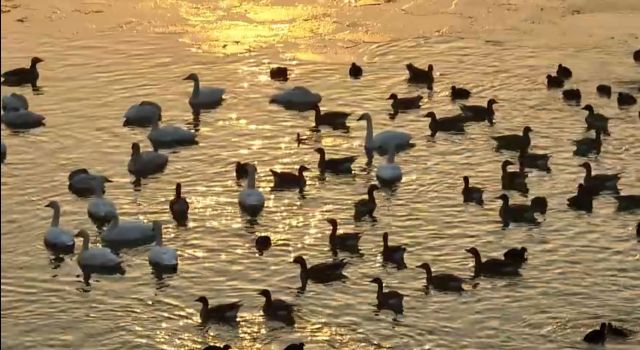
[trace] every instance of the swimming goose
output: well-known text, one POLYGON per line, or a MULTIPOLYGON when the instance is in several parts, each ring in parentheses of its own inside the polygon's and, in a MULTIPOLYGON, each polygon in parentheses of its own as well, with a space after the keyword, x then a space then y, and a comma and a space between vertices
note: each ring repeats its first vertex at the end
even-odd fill
POLYGON ((123 261, 109 249, 104 247, 89 248, 89 244, 90 238, 89 233, 85 230, 81 229, 74 236, 82 238, 82 247, 77 260, 78 264, 85 274, 95 273, 114 274, 116 273, 124 275, 125 271, 122 265, 123 261))
POLYGON ((451 99, 453 100, 462 99, 466 99, 470 98, 471 94, 471 93, 468 89, 456 87, 455 85, 451 87, 451 99))
POLYGON ((595 129, 595 138, 586 137, 572 142, 576 148, 573 153, 574 155, 583 157, 587 157, 594 152, 597 156, 601 153, 602 143, 601 135, 602 131, 595 129))
POLYGON ((389 237, 388 232, 383 232, 383 249, 382 251, 383 261, 391 263, 397 266, 398 269, 403 269, 407 267, 404 261, 404 255, 406 251, 405 247, 401 245, 389 245, 388 242, 389 237))
POLYGON ((272 244, 272 239, 268 236, 257 236, 255 242, 255 246, 256 250, 261 254, 258 255, 262 255, 264 251, 265 251, 271 248, 272 244))
POLYGON ((434 77, 433 74, 433 65, 431 64, 428 65, 427 70, 422 69, 415 66, 411 63, 406 64, 406 68, 409 74, 408 82, 416 84, 426 84, 428 90, 433 90, 434 77))
POLYGON ((235 164, 235 172, 236 180, 239 181, 248 177, 248 167, 250 163, 245 163, 237 161, 235 164))
POLYGON ((640 195, 618 195, 613 198, 618 202, 616 210, 619 211, 629 211, 631 210, 640 209, 640 195))
POLYGON ((583 181, 584 185, 588 187, 592 190, 594 195, 598 194, 602 191, 611 191, 615 193, 620 193, 617 185, 621 177, 621 173, 609 174, 592 174, 592 168, 590 162, 584 162, 579 166, 585 169, 585 175, 583 181))
POLYGON ((567 206, 575 210, 584 211, 588 213, 591 213, 593 209, 593 196, 592 191, 585 187, 584 184, 580 183, 577 188, 577 194, 567 199, 567 206))
POLYGON ((548 163, 552 155, 546 154, 534 153, 530 153, 526 147, 522 147, 520 151, 518 158, 519 164, 525 168, 536 169, 550 173, 551 169, 548 164, 548 163))
POLYGON ((584 336, 583 341, 592 344, 597 344, 604 345, 605 342, 607 337, 607 324, 604 322, 602 322, 599 329, 595 329, 590 331, 584 336))
POLYGON ((193 81, 193 90, 188 102, 193 111, 199 114, 199 110, 204 109, 212 109, 218 107, 222 102, 225 89, 214 87, 201 87, 198 75, 193 72, 182 80, 189 80, 193 81))
POLYGON ((4 142, 1 142, 0 145, 0 149, 1 163, 5 163, 4 162, 6 159, 7 151, 7 147, 4 142))
POLYGON ((342 271, 348 263, 343 259, 320 263, 312 266, 307 266, 307 263, 303 256, 298 255, 291 262, 300 265, 300 272, 301 290, 305 291, 309 279, 310 280, 317 283, 327 283, 339 280, 347 278, 342 272, 342 271))
POLYGON ((502 173, 501 177, 502 187, 503 190, 513 190, 518 191, 526 195, 529 191, 526 181, 528 174, 524 172, 521 164, 519 171, 508 171, 508 166, 515 165, 511 160, 504 160, 501 165, 502 173))
POLYGON ((418 109, 421 107, 420 102, 423 98, 421 95, 418 95, 410 97, 405 97, 401 98, 396 95, 398 94, 392 93, 386 100, 392 100, 391 107, 393 111, 392 116, 397 116, 400 111, 405 111, 413 109, 418 109))
POLYGON ((4 72, 1 76, 3 79, 1 83, 2 85, 11 86, 18 86, 26 84, 29 84, 33 87, 35 87, 39 78, 39 73, 37 69, 37 64, 45 61, 38 57, 32 57, 30 63, 31 61, 29 68, 18 68, 4 72))
POLYGON ((587 125, 587 131, 592 130, 599 130, 607 135, 609 134, 608 123, 610 119, 602 114, 598 113, 595 113, 593 106, 588 104, 581 109, 589 112, 585 118, 585 122, 587 125))
POLYGON ((435 112, 431 111, 426 114, 425 117, 430 119, 429 128, 431 132, 430 136, 434 138, 439 131, 445 132, 464 133, 465 131, 464 125, 458 117, 451 117, 437 118, 435 112))
POLYGON ((621 338, 625 338, 623 339, 630 338, 633 334, 637 333, 635 331, 625 328, 621 326, 617 326, 613 325, 610 321, 607 324, 607 336, 611 336, 621 338))
POLYGON ((254 165, 247 163, 246 167, 248 174, 246 188, 239 193, 238 202, 240 209, 248 215, 255 218, 260 214, 264 207, 265 201, 263 194, 256 188, 256 169, 254 165))
POLYGON ((377 292, 376 296, 377 302, 377 307, 379 311, 384 309, 392 311, 397 315, 399 314, 403 314, 403 303, 404 295, 396 291, 391 290, 384 292, 383 281, 377 277, 370 280, 370 283, 375 283, 377 286, 377 292))
POLYGON ((519 151, 524 148, 528 150, 531 144, 530 133, 534 130, 528 126, 525 126, 522 131, 522 135, 514 134, 510 134, 490 137, 496 142, 496 150, 501 150, 519 151))
POLYGON ((154 268, 160 269, 164 271, 170 271, 174 272, 177 271, 178 259, 177 250, 174 248, 167 247, 163 245, 163 235, 161 222, 156 220, 152 224, 153 230, 155 233, 155 245, 150 248, 148 255, 148 263, 154 268))
POLYGON ((391 186, 401 181, 403 176, 401 168, 399 165, 395 163, 395 159, 396 151, 392 146, 387 155, 386 163, 381 164, 377 167, 376 174, 376 178, 381 186, 391 186))
POLYGON ((156 238, 156 233, 153 226, 140 221, 126 221, 120 222, 119 217, 116 215, 111 221, 109 225, 101 236, 101 240, 105 245, 118 248, 132 248, 152 243, 156 238))
POLYGON ((349 76, 354 79, 359 79, 361 78, 363 74, 363 70, 361 66, 358 65, 354 62, 352 62, 350 67, 349 70, 349 76))
POLYGON ((9 95, 2 96, 2 112, 13 111, 28 110, 29 106, 28 102, 25 96, 16 93, 12 93, 9 95))
POLYGON ((293 110, 302 112, 312 109, 321 102, 322 98, 319 94, 311 92, 308 88, 297 86, 293 88, 274 95, 270 99, 269 103, 277 104, 288 110, 293 110))
POLYGON ((352 113, 343 112, 335 111, 331 111, 322 113, 319 105, 315 105, 313 108, 315 113, 314 120, 315 124, 315 128, 319 128, 321 126, 328 126, 335 130, 340 129, 348 129, 346 122, 348 118, 352 113))
POLYGON ((477 204, 481 206, 484 204, 483 195, 484 190, 478 187, 474 187, 469 185, 470 181, 468 176, 463 176, 463 180, 464 186, 461 192, 463 196, 463 203, 468 203, 472 202, 477 204))
POLYGON ((108 177, 96 174, 91 174, 86 168, 79 168, 79 169, 72 170, 68 176, 68 190, 75 195, 79 197, 89 197, 95 194, 97 187, 104 195, 105 191, 105 183, 113 182, 108 177))
POLYGON ((629 106, 634 105, 637 103, 637 99, 632 95, 628 93, 623 92, 619 92, 618 95, 617 100, 618 106, 629 106))
POLYGON ((379 185, 373 184, 369 184, 367 192, 367 198, 358 200, 354 204, 354 221, 361 221, 364 217, 369 216, 373 220, 375 220, 375 216, 373 215, 375 211, 377 206, 374 194, 374 192, 380 189, 379 185))
POLYGON ((598 84, 596 88, 596 93, 597 91, 598 95, 602 97, 611 98, 612 92, 611 86, 610 85, 602 84, 598 84))
POLYGON ((284 350, 304 350, 304 348, 305 344, 301 342, 302 343, 296 343, 290 344, 283 349, 284 350))
POLYGON ((94 194, 93 198, 89 202, 87 208, 87 212, 88 216, 98 229, 100 229, 105 225, 110 223, 112 219, 118 215, 116 207, 113 202, 105 198, 104 198, 102 189, 96 184, 96 186, 94 189, 94 194))
POLYGON ((201 349, 204 350, 229 350, 233 348, 230 345, 226 344, 225 344, 221 346, 213 345, 208 345, 201 349))
POLYGON ((481 105, 470 105, 460 104, 459 107, 463 115, 468 122, 476 122, 487 121, 490 125, 494 125, 494 121, 495 113, 493 106, 499 102, 492 98, 487 101, 486 107, 481 105))
POLYGON ((15 129, 31 129, 40 127, 45 126, 44 122, 46 118, 42 115, 29 111, 25 110, 21 110, 15 111, 8 111, 2 114, 1 120, 8 128, 15 129))
POLYGON ((477 278, 481 276, 485 276, 489 277, 496 276, 519 276, 521 275, 519 271, 520 266, 505 260, 492 258, 483 262, 480 253, 477 248, 473 247, 464 250, 473 256, 475 261, 473 278, 477 278))
POLYGON ((364 147, 369 163, 373 157, 373 153, 376 152, 380 155, 386 155, 393 146, 396 152, 400 152, 414 146, 411 142, 412 137, 409 133, 392 130, 386 130, 379 133, 374 136, 373 131, 373 124, 371 116, 369 113, 363 113, 358 119, 358 121, 365 120, 366 122, 366 129, 365 142, 364 147))
POLYGON ((459 293, 464 291, 463 285, 465 282, 465 280, 457 275, 445 273, 441 274, 433 274, 430 265, 427 263, 423 263, 415 267, 425 270, 426 274, 426 284, 427 288, 432 288, 440 291, 457 292, 459 293))
POLYGON ((162 120, 162 109, 160 105, 151 101, 143 101, 139 103, 130 106, 123 116, 124 119, 123 126, 128 126, 147 127, 151 126, 155 123, 162 120))
POLYGON ((517 264, 521 265, 525 263, 528 259, 527 254, 528 251, 526 247, 522 247, 518 248, 511 248, 509 249, 503 254, 504 260, 511 262, 513 264, 517 264))
POLYGON ((553 76, 549 74, 546 76, 547 84, 547 88, 551 89, 552 88, 563 88, 564 86, 564 80, 561 78, 557 76, 553 76))
POLYGON ((193 132, 174 125, 167 125, 160 127, 158 121, 155 121, 152 125, 151 130, 147 136, 148 139, 155 149, 164 148, 171 148, 181 146, 197 145, 199 143, 196 139, 197 135, 193 132))
POLYGON ((53 209, 53 214, 50 226, 47 230, 44 237, 44 244, 47 249, 57 254, 73 254, 75 245, 73 234, 71 231, 59 227, 60 215, 61 209, 59 203, 56 201, 51 201, 44 206, 53 209))
POLYGON ((177 182, 175 188, 175 193, 174 198, 171 199, 169 203, 169 208, 172 216, 174 220, 180 226, 186 226, 186 222, 188 221, 189 204, 186 198, 182 196, 181 191, 182 188, 181 183, 177 182))
POLYGON ((563 64, 558 64, 557 68, 556 75, 562 79, 565 80, 571 79, 572 75, 572 71, 567 67, 562 65, 563 64))
POLYGON ((337 158, 326 158, 326 154, 324 149, 321 147, 319 147, 314 149, 315 152, 319 154, 318 168, 323 175, 326 171, 338 174, 352 174, 352 165, 358 157, 354 156, 350 156, 337 158))
POLYGON ((128 172, 138 178, 145 178, 151 175, 163 172, 168 162, 168 156, 164 154, 153 151, 147 151, 141 152, 139 144, 134 142, 132 145, 132 153, 128 165, 128 172))
POLYGON ((281 322, 288 326, 292 326, 295 324, 295 320, 293 316, 294 305, 287 302, 281 299, 272 299, 272 295, 270 291, 266 289, 262 289, 258 294, 264 297, 265 301, 262 308, 262 312, 267 319, 281 322))
POLYGON ((581 93, 580 89, 566 89, 562 91, 563 99, 566 101, 571 101, 579 103, 581 100, 581 93))
POLYGON ((288 73, 288 68, 279 66, 278 67, 274 67, 270 68, 269 75, 270 73, 270 79, 276 81, 280 81, 285 82, 289 80, 288 73))
POLYGON ((269 169, 273 177, 274 183, 274 188, 280 189, 297 188, 302 191, 306 185, 306 180, 304 174, 304 172, 311 170, 307 167, 303 165, 300 165, 297 173, 285 172, 279 172, 272 169, 269 169))
POLYGON ((535 214, 537 207, 529 206, 530 205, 516 204, 510 205, 508 195, 503 193, 495 199, 501 199, 502 204, 499 210, 499 216, 501 219, 504 228, 509 227, 511 222, 532 224, 537 226, 539 223, 534 214, 535 214))
POLYGON ((201 308, 199 314, 202 325, 209 322, 235 323, 239 310, 242 306, 241 301, 236 301, 231 303, 215 305, 210 307, 208 298, 204 296, 200 296, 194 301, 201 303, 201 308))
POLYGON ((330 224, 332 228, 329 237, 329 243, 332 250, 341 250, 353 253, 357 253, 359 249, 358 245, 362 235, 360 232, 346 233, 337 234, 337 230, 338 226, 337 219, 329 218, 325 220, 330 224))

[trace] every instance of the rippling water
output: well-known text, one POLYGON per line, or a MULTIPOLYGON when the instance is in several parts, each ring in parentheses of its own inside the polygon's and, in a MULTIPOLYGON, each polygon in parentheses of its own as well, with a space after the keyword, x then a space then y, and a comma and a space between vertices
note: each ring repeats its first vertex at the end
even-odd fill
MULTIPOLYGON (((197 349, 207 342, 227 342, 240 349, 280 349, 290 342, 303 340, 310 349, 540 349, 583 348, 582 335, 605 319, 639 329, 639 246, 633 232, 639 213, 615 213, 615 200, 607 195, 596 198, 593 215, 569 211, 564 204, 584 175, 570 141, 584 136, 584 111, 563 102, 558 91, 546 91, 544 77, 559 61, 572 67, 575 78, 567 85, 582 88, 583 100, 611 118, 611 136, 605 139, 601 157, 590 159, 596 172, 624 172, 620 185, 623 193, 640 193, 640 151, 638 107, 619 110, 614 101, 596 97, 595 85, 609 82, 616 90, 638 91, 640 68, 631 61, 631 47, 619 41, 586 50, 531 48, 523 43, 445 37, 408 39, 368 45, 353 52, 366 69, 363 80, 349 80, 345 63, 274 55, 269 49, 224 57, 202 53, 180 35, 106 31, 72 41, 53 33, 41 39, 30 38, 28 30, 20 27, 2 33, 2 70, 24 65, 35 52, 47 61, 40 65, 42 93, 34 96, 29 89, 2 87, 2 95, 17 91, 29 97, 31 109, 47 116, 47 127, 19 134, 2 127, 2 139, 8 146, 8 159, 2 167, 2 348, 101 349, 197 349), (82 166, 111 177, 107 192, 124 219, 162 220, 165 224, 165 244, 179 249, 179 273, 156 279, 147 264, 148 246, 122 252, 128 274, 121 277, 93 277, 91 288, 83 287, 74 255, 59 266, 52 265, 41 242, 52 212, 43 205, 54 199, 62 204, 62 226, 73 229, 90 228, 94 244, 100 242, 86 215, 87 202, 66 192, 68 171, 82 166), (541 227, 514 226, 503 231, 499 221, 500 163, 516 154, 494 152, 490 136, 520 132, 524 124, 533 127, 532 151, 552 153, 552 173, 531 172, 529 179, 530 196, 547 196, 551 206, 541 227), (146 129, 123 129, 121 117, 129 105, 144 99, 156 101, 163 106, 163 121, 197 130, 200 145, 169 152, 170 163, 164 174, 144 181, 141 191, 134 191, 126 169, 131 142, 140 141, 147 149, 146 129), (417 147, 396 157, 406 176, 396 192, 379 192, 378 222, 352 222, 352 202, 365 196, 367 185, 375 181, 375 166, 366 169, 362 149, 365 125, 354 117, 365 111, 372 113, 376 130, 393 127, 413 133, 417 147), (479 288, 464 294, 424 293, 424 272, 412 267, 427 260, 436 271, 471 276, 473 259, 463 250, 473 244, 487 257, 496 257, 512 246, 527 246, 531 255, 520 279, 480 279, 479 288), (312 264, 330 259, 327 217, 337 218, 344 231, 363 231, 362 256, 343 255, 349 262, 346 281, 325 285, 311 284, 304 295, 297 294, 298 268, 289 261, 300 253, 312 264), (323 95, 323 109, 353 111, 350 133, 323 130, 310 145, 295 146, 295 132, 309 133, 314 113, 288 112, 266 102, 273 93, 301 84, 323 95), (484 104, 490 96, 499 100, 495 127, 474 123, 463 137, 441 134, 429 139, 426 111, 432 110, 444 117, 458 112, 447 96, 451 84, 470 88, 474 94, 470 103, 484 104), (291 170, 303 163, 315 168, 317 144, 326 147, 328 155, 359 155, 354 176, 320 176, 311 172, 304 198, 295 192, 270 192, 271 177, 267 169, 291 170), (388 93, 427 95, 425 90, 406 84, 405 62, 423 66, 431 62, 437 68, 436 87, 421 109, 402 114, 394 122, 388 118, 388 93), (237 160, 256 162, 259 171, 257 183, 267 198, 267 205, 257 224, 248 223, 239 213, 233 163, 237 160), (194 125, 187 102, 192 86, 180 78, 197 71, 203 84, 227 88, 227 101, 194 125), (239 327, 197 328, 199 305, 192 300, 204 294, 215 302, 243 300, 239 327), (258 289, 270 288, 275 296, 297 303, 295 329, 264 323, 258 289), (396 322, 388 312, 375 313, 375 286, 367 281, 379 275, 388 287, 405 293, 405 316, 396 322), (181 181, 192 207, 189 228, 176 228, 166 209, 176 181, 181 181), (381 234, 388 230, 392 244, 406 244, 408 269, 400 271, 381 264, 381 234), (461 176, 470 175, 473 184, 485 187, 485 208, 460 203, 461 176), (268 80, 268 66, 285 63, 293 72, 288 84, 268 80), (252 244, 256 235, 271 235, 275 246, 260 257, 252 244)), ((607 342, 608 349, 635 349, 640 343, 638 339, 607 342)), ((516 203, 528 200, 511 192, 516 203)))

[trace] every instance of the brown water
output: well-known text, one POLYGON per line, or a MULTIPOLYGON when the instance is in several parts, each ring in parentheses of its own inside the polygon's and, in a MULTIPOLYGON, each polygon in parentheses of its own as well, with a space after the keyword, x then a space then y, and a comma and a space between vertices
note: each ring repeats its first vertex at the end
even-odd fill
MULTIPOLYGON (((596 172, 622 172, 621 192, 640 194, 640 151, 638 107, 619 110, 614 101, 596 97, 595 85, 609 82, 616 90, 638 91, 640 68, 630 58, 639 44, 628 15, 638 17, 638 12, 619 13, 615 40, 593 35, 593 41, 574 45, 576 33, 539 37, 504 29, 477 33, 471 28, 417 38, 409 29, 393 31, 393 21, 371 22, 388 11, 396 16, 405 3, 358 7, 342 3, 319 3, 297 6, 264 2, 205 2, 155 1, 131 5, 126 2, 45 2, 41 4, 14 1, 21 6, 2 15, 2 70, 25 65, 34 53, 47 61, 40 65, 42 93, 35 95, 29 89, 2 87, 2 95, 17 91, 28 96, 32 110, 47 115, 47 127, 25 133, 14 133, 2 126, 2 140, 8 145, 8 158, 2 169, 2 348, 97 349, 200 349, 204 343, 228 343, 239 349, 280 349, 290 342, 304 341, 310 349, 547 349, 586 348, 581 339, 585 332, 607 319, 639 330, 640 250, 633 232, 639 213, 616 213, 613 197, 597 197, 592 215, 574 212, 564 206, 583 175, 570 141, 584 136, 584 111, 562 102, 559 91, 546 91, 543 79, 560 61, 573 68, 575 78, 568 84, 583 89, 583 100, 613 119, 600 158, 590 159, 596 172), (67 193, 67 172, 82 166, 113 178, 106 191, 124 219, 162 220, 165 224, 165 244, 179 249, 179 273, 156 280, 147 263, 147 247, 123 251, 127 275, 120 277, 94 277, 90 288, 83 286, 74 256, 58 266, 51 264, 41 241, 52 214, 43 204, 55 199, 62 203, 62 227, 91 229, 94 244, 100 242, 86 215, 87 201, 67 193), (310 145, 295 146, 295 132, 308 133, 313 113, 288 112, 267 103, 273 93, 299 84, 323 94, 322 108, 372 114, 376 131, 391 127, 411 132, 418 147, 397 157, 405 176, 396 193, 379 193, 378 222, 352 223, 352 205, 375 179, 375 165, 367 170, 362 149, 365 125, 352 116, 350 134, 324 130, 310 145), (197 71, 204 85, 225 87, 227 100, 219 109, 203 115, 197 128, 200 145, 172 151, 166 173, 144 181, 141 191, 134 191, 126 167, 132 141, 141 142, 147 148, 146 129, 123 129, 121 117, 129 105, 147 98, 162 104, 164 121, 194 129, 187 101, 192 86, 180 78, 197 71), (516 226, 503 231, 499 222, 500 162, 516 155, 494 152, 490 136, 519 132, 525 124, 534 128, 532 151, 553 153, 551 174, 532 172, 528 181, 532 196, 547 195, 551 208, 540 228, 516 226), (471 276, 473 260, 463 249, 474 245, 487 257, 495 257, 511 246, 527 246, 531 255, 520 279, 481 279, 478 289, 464 294, 423 293, 424 273, 412 267, 426 261, 437 271, 471 276), (330 259, 326 217, 336 217, 345 231, 364 231, 361 257, 348 255, 347 282, 324 285, 311 284, 304 296, 296 293, 299 269, 288 261, 302 253, 311 264, 330 259), (472 103, 483 103, 491 96, 499 100, 495 127, 474 123, 464 136, 439 135, 428 139, 426 119, 420 117, 430 109, 445 117, 458 111, 446 96, 451 83, 472 89, 472 103), (294 192, 271 193, 269 168, 287 170, 318 161, 312 147, 322 144, 330 155, 359 155, 354 177, 329 176, 323 181, 311 172, 304 199, 294 192), (232 167, 236 160, 256 162, 259 170, 258 185, 268 200, 257 225, 248 224, 239 213, 232 167), (407 95, 427 92, 406 83, 405 62, 437 67, 436 89, 421 109, 388 120, 388 93, 407 95), (199 305, 192 300, 204 294, 215 302, 243 300, 238 328, 214 326, 205 331, 197 327, 199 305), (295 329, 264 323, 261 313, 262 298, 256 294, 261 287, 297 304, 295 329), (388 312, 375 313, 375 286, 367 281, 379 275, 388 287, 405 293, 405 315, 396 322, 388 312), (167 208, 176 181, 181 181, 192 206, 189 228, 179 229, 171 222, 167 208), (381 234, 390 231, 392 244, 406 244, 408 269, 400 271, 381 265, 381 234), (485 188, 485 208, 461 204, 461 176, 485 188), (284 64, 292 69, 292 79, 284 84, 268 80, 269 65, 284 64), (344 30, 329 25, 348 15, 379 30, 344 30), (271 236, 275 246, 263 256, 257 256, 252 241, 257 234, 271 236), (345 64, 355 58, 365 66, 365 78, 356 82, 348 79, 345 64), (341 36, 349 34, 357 46, 342 45, 341 36), (287 25, 302 34, 276 30, 287 25), (234 37, 236 29, 252 35, 234 37)), ((607 342, 608 349, 637 349, 640 339, 607 342)), ((583 20, 613 25, 605 10, 583 20)), ((515 202, 527 200, 512 192, 515 202)), ((417 24, 405 14, 407 26, 417 24)), ((427 2, 410 4, 428 8, 427 2)))

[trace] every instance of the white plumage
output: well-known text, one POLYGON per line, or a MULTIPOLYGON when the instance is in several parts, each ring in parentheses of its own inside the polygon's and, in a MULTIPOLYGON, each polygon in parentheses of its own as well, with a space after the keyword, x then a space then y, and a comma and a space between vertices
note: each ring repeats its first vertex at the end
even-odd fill
POLYGON ((87 212, 89 217, 97 224, 101 225, 109 222, 114 219, 118 215, 117 210, 113 202, 107 199, 103 198, 101 190, 94 195, 96 196, 89 201, 87 212))
POLYGON ((248 174, 247 179, 247 187, 239 193, 238 202, 241 209, 246 213, 251 216, 256 216, 260 214, 264 207, 265 201, 264 195, 260 191, 255 188, 256 174, 256 167, 252 164, 248 164, 247 167, 248 174))
POLYGON ((90 238, 88 232, 84 230, 80 230, 75 236, 82 237, 83 241, 82 249, 78 257, 78 265, 82 268, 107 268, 121 269, 121 265, 122 261, 109 249, 103 247, 89 248, 89 242, 90 238))
POLYGON ((71 231, 59 227, 60 213, 61 210, 58 201, 51 201, 44 207, 48 207, 53 210, 53 214, 50 226, 45 233, 44 242, 45 246, 49 249, 55 251, 68 252, 73 251, 75 244, 73 234, 71 231))
POLYGON ((155 238, 156 235, 151 225, 145 223, 140 221, 128 221, 120 222, 119 217, 116 215, 111 221, 105 232, 101 236, 102 241, 108 244, 120 245, 137 244, 146 244, 152 242, 155 238))
POLYGON ((275 103, 281 105, 286 108, 303 109, 312 109, 313 107, 321 102, 322 98, 320 94, 314 93, 305 87, 297 86, 291 89, 282 92, 272 96, 270 103, 275 103))
POLYGON ((196 134, 190 131, 177 126, 171 125, 159 126, 157 121, 152 124, 152 128, 147 137, 154 146, 158 145, 162 146, 185 145, 193 144, 197 143, 196 138, 196 134))
POLYGON ((193 88, 192 93, 188 101, 190 106, 194 109, 201 109, 212 108, 222 103, 225 90, 226 89, 214 87, 201 87, 200 84, 198 75, 194 73, 190 73, 184 80, 193 80, 193 88))
POLYGON ((379 133, 374 136, 373 133, 373 124, 371 116, 369 113, 362 114, 358 120, 364 120, 367 122, 365 139, 365 151, 372 152, 376 151, 380 153, 387 154, 393 147, 396 151, 400 151, 409 148, 411 144, 412 135, 405 132, 393 130, 386 130, 379 133))
POLYGON ((380 183, 384 185, 393 184, 401 181, 403 176, 402 171, 399 165, 395 164, 395 156, 396 152, 394 147, 391 147, 387 156, 387 160, 385 164, 379 165, 376 172, 376 177, 380 183))
POLYGON ((161 120, 161 114, 162 110, 160 106, 156 103, 149 101, 143 101, 139 103, 132 105, 125 113, 123 117, 125 120, 123 125, 146 126, 151 125, 155 122, 161 120))
POLYGON ((158 267, 173 267, 177 266, 178 262, 178 257, 176 249, 163 246, 162 228, 162 224, 158 221, 153 221, 153 229, 156 234, 156 245, 151 248, 148 255, 148 260, 150 265, 158 267))

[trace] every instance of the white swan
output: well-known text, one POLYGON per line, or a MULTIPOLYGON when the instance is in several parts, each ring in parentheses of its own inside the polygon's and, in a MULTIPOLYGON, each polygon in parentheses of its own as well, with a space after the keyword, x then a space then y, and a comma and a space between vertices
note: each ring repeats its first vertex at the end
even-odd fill
POLYGON ((78 257, 78 264, 83 270, 88 269, 107 270, 111 269, 115 272, 124 272, 122 266, 122 260, 113 253, 110 249, 102 247, 89 248, 89 244, 90 238, 89 234, 86 230, 80 229, 75 236, 83 238, 81 251, 78 257))
POLYGON ((74 237, 72 232, 59 227, 60 215, 61 208, 57 201, 51 201, 44 206, 53 209, 53 215, 49 229, 45 232, 44 243, 46 248, 56 253, 73 253, 75 244, 74 237))
POLYGON ((195 133, 177 126, 171 125, 159 126, 159 122, 156 120, 152 125, 151 130, 147 136, 154 148, 170 148, 180 146, 192 145, 197 144, 196 135, 195 133))
POLYGON ((94 190, 94 197, 90 201, 87 208, 87 212, 89 217, 95 225, 100 228, 106 224, 110 223, 113 218, 118 216, 117 210, 114 204, 110 200, 103 198, 103 193, 101 188, 96 186, 94 190))
POLYGON ((45 117, 39 114, 30 111, 24 110, 20 110, 18 111, 9 111, 3 114, 1 118, 3 123, 9 128, 18 129, 28 129, 40 127, 45 125, 44 123, 45 117))
POLYGON ((178 257, 176 249, 163 246, 162 224, 158 221, 153 221, 153 230, 155 231, 156 237, 155 241, 156 245, 151 248, 149 252, 148 257, 149 264, 155 267, 162 268, 173 268, 177 267, 178 263, 178 257))
POLYGON ((386 163, 378 166, 376 173, 376 177, 381 185, 391 185, 401 181, 403 176, 400 166, 395 163, 395 156, 396 152, 394 147, 391 147, 387 155, 387 159, 386 163))
POLYGON ((265 200, 263 194, 255 188, 256 176, 256 167, 252 164, 247 164, 246 168, 248 173, 246 188, 239 193, 238 202, 241 209, 250 216, 255 217, 259 215, 264 208, 265 200))
POLYGON ((124 120, 123 126, 135 126, 146 127, 152 125, 154 122, 162 120, 161 113, 162 113, 162 109, 160 105, 154 102, 150 101, 144 101, 130 106, 123 116, 124 120))
POLYGON ((128 221, 120 222, 119 217, 116 215, 111 221, 105 232, 101 236, 101 240, 107 245, 119 247, 134 247, 148 244, 154 241, 156 235, 151 225, 145 223, 140 221, 128 221))
POLYGON ((28 102, 25 96, 16 93, 12 93, 9 95, 2 96, 2 111, 4 112, 11 111, 28 110, 29 106, 28 102))
POLYGON ((154 174, 162 172, 165 169, 168 162, 168 156, 164 154, 153 151, 149 151, 141 152, 139 143, 132 143, 132 153, 128 165, 128 172, 133 175, 139 178, 144 178, 154 174))
POLYGON ((193 80, 193 90, 188 102, 192 109, 196 110, 214 108, 218 106, 222 103, 225 89, 214 87, 201 87, 200 84, 198 74, 192 73, 182 80, 193 80))
POLYGON ((301 111, 312 110, 321 102, 322 98, 320 94, 314 93, 304 87, 297 86, 289 90, 273 95, 269 102, 281 105, 286 109, 301 111))
POLYGON ((365 144, 364 146, 367 157, 371 159, 374 151, 382 155, 387 154, 392 147, 397 152, 404 150, 413 146, 411 142, 412 137, 409 133, 393 130, 386 130, 379 133, 374 136, 373 133, 373 124, 371 116, 369 113, 363 113, 358 119, 358 121, 365 120, 367 124, 366 127, 365 144))

